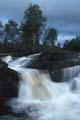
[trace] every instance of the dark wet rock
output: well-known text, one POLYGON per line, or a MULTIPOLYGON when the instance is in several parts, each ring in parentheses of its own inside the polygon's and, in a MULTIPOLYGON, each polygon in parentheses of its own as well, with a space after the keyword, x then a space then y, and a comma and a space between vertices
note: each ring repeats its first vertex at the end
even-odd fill
POLYGON ((53 71, 49 71, 49 75, 50 75, 52 81, 57 82, 62 82, 63 80, 63 73, 61 69, 59 70, 53 71))
POLYGON ((41 53, 37 59, 33 61, 32 62, 29 66, 28 64, 28 67, 39 69, 44 69, 42 70, 47 69, 51 71, 52 69, 52 71, 54 70, 57 71, 55 70, 60 69, 72 66, 80 64, 80 60, 78 56, 78 54, 74 53, 66 52, 68 53, 62 52, 61 53, 59 52, 55 53, 55 52, 50 53, 52 52, 43 52, 45 53, 41 53))
POLYGON ((0 104, 0 116, 7 115, 12 113, 12 111, 11 107, 8 106, 4 104, 0 104))
POLYGON ((75 58, 79 55, 77 53, 67 52, 44 52, 38 57, 42 60, 46 60, 53 61, 60 61, 65 60, 68 59, 66 60, 75 58))
POLYGON ((3 69, 7 68, 8 66, 8 64, 0 60, 0 70, 3 69))
POLYGON ((61 82, 63 79, 62 78, 63 74, 62 69, 69 67, 75 66, 76 65, 80 65, 80 61, 79 54, 70 52, 65 52, 67 53, 63 52, 43 52, 45 53, 41 53, 38 57, 38 58, 32 61, 32 63, 30 63, 27 67, 33 68, 41 70, 48 70, 52 80, 57 82, 61 82))
POLYGON ((19 86, 18 82, 19 84, 19 80, 18 73, 17 72, 11 69, 9 69, 7 63, 6 63, 2 61, 0 61, 0 114, 3 114, 9 111, 9 109, 6 105, 6 102, 10 100, 10 99, 18 96, 18 84, 19 86))

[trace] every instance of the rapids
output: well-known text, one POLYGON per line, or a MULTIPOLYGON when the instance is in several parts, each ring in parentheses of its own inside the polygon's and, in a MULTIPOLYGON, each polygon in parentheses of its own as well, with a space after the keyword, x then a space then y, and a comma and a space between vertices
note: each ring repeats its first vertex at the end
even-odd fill
POLYGON ((64 69, 63 68, 63 73, 64 81, 60 83, 52 82, 49 74, 48 71, 43 71, 35 69, 26 68, 25 66, 27 65, 39 55, 38 54, 34 55, 31 55, 33 56, 19 58, 13 61, 11 57, 4 58, 4 61, 8 63, 8 67, 12 69, 13 69, 19 73, 20 82, 19 85, 19 93, 17 99, 13 99, 8 103, 12 108, 14 112, 19 113, 23 112, 29 116, 29 118, 26 117, 26 118, 22 120, 80 120, 80 66, 72 67, 64 69), (65 79, 66 77, 70 78, 67 82, 65 79), (75 73, 75 77, 74 75, 75 73))

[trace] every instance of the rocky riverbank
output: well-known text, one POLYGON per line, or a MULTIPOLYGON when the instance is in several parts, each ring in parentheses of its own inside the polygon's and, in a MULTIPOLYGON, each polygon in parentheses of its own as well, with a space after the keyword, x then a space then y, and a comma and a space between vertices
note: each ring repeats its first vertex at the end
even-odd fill
POLYGON ((10 100, 12 98, 13 98, 17 97, 18 93, 18 87, 19 83, 18 85, 19 80, 18 73, 17 72, 13 70, 8 68, 8 65, 4 62, 0 61, 0 115, 8 113, 10 108, 6 105, 6 102, 10 100))
POLYGON ((78 65, 80 65, 80 57, 79 53, 67 52, 45 52, 41 53, 37 59, 31 62, 33 63, 28 66, 29 67, 39 69, 44 69, 55 70, 64 68, 73 66, 78 65))
MULTIPOLYGON (((76 65, 80 65, 80 58, 79 53, 63 52, 44 52, 40 54, 39 55, 36 59, 32 60, 32 62, 30 62, 30 64, 25 67, 30 68, 34 69, 33 68, 41 70, 48 70, 48 72, 49 72, 52 79, 53 81, 55 77, 55 81, 57 82, 61 82, 62 80, 62 69, 68 67, 74 66, 76 65), (58 76, 58 80, 57 78, 56 76, 58 76), (53 73, 54 71, 54 75, 53 73)), ((17 72, 9 68, 8 67, 7 63, 6 63, 2 61, 0 61, 0 115, 5 114, 9 112, 11 112, 11 108, 6 105, 5 103, 10 100, 10 99, 15 98, 18 96, 19 83, 19 79, 18 74, 17 72)))

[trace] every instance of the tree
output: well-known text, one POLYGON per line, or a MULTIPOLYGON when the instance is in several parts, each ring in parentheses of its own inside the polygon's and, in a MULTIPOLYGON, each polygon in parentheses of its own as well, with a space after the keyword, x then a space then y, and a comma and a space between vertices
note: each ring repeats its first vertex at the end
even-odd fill
POLYGON ((76 36, 78 37, 71 39, 73 40, 68 41, 65 41, 63 48, 71 51, 80 51, 80 36, 76 36))
POLYGON ((61 44, 62 43, 58 42, 57 47, 60 48, 61 48, 61 44))
POLYGON ((4 31, 4 27, 1 21, 0 22, 0 39, 4 38, 3 37, 4 31))
POLYGON ((44 27, 45 29, 46 21, 46 17, 44 16, 42 11, 38 5, 30 5, 26 11, 25 12, 24 18, 21 25, 22 31, 23 44, 26 48, 30 48, 34 50, 36 49, 36 48, 39 44, 39 40, 43 31, 44 27))
POLYGON ((67 48, 70 41, 69 40, 65 40, 64 45, 63 43, 63 48, 66 49, 67 48))
POLYGON ((55 42, 57 39, 57 37, 58 33, 56 29, 52 28, 47 28, 46 32, 47 30, 47 33, 43 43, 45 47, 46 46, 47 46, 51 49, 54 47, 55 43, 55 42))
POLYGON ((13 44, 14 44, 14 41, 15 43, 17 38, 18 32, 18 24, 13 20, 9 20, 7 24, 5 26, 5 34, 6 32, 5 39, 4 40, 13 44))

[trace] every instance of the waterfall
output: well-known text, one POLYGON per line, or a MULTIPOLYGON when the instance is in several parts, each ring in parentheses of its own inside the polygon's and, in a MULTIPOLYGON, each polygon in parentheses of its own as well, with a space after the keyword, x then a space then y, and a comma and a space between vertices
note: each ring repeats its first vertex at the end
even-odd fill
POLYGON ((12 59, 12 58, 9 54, 9 56, 5 57, 2 59, 4 62, 8 63, 13 60, 12 59))
MULTIPOLYGON (((21 79, 20 84, 20 86, 18 100, 20 101, 29 102, 27 101, 40 100, 47 100, 51 99, 49 100, 53 99, 55 94, 60 94, 60 89, 58 92, 57 88, 58 90, 59 88, 59 86, 57 86, 58 88, 54 87, 53 82, 51 80, 49 73, 47 71, 43 71, 35 69, 26 68, 25 66, 29 64, 30 64, 30 62, 36 58, 39 54, 35 54, 37 55, 31 55, 27 57, 18 58, 17 60, 12 60, 14 61, 9 62, 9 66, 8 67, 12 69, 17 71, 19 73, 20 81, 21 79), (54 91, 54 95, 53 93, 54 91)), ((62 92, 62 89, 61 90, 62 92)))
POLYGON ((62 70, 63 74, 63 80, 70 80, 75 77, 79 75, 78 74, 80 73, 80 65, 75 66, 66 68, 65 68, 62 70))
POLYGON ((52 82, 49 74, 47 71, 43 71, 35 69, 26 68, 25 66, 27 66, 33 60, 35 60, 38 55, 39 54, 20 58, 8 62, 8 67, 15 70, 19 73, 20 82, 19 87, 19 91, 18 98, 14 99, 12 99, 9 103, 9 104, 12 108, 14 112, 24 112, 30 116, 28 117, 32 118, 28 120, 80 120, 80 66, 78 66, 67 68, 62 70, 63 72, 64 79, 66 79, 67 75, 69 77, 70 81, 68 81, 64 80, 64 81, 60 83, 52 82))

